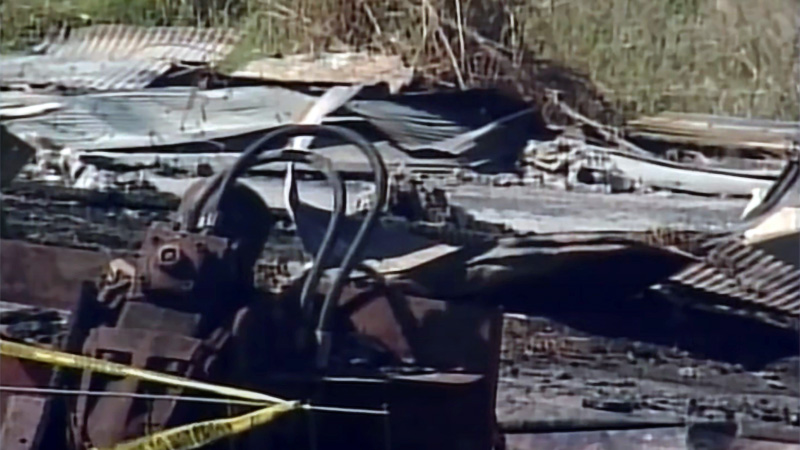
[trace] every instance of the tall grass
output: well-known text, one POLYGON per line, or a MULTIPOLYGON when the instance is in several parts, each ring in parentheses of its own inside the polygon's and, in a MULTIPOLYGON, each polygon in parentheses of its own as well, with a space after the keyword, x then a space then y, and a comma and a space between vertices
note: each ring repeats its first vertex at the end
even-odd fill
POLYGON ((2 45, 5 50, 24 47, 61 23, 79 24, 116 22, 152 25, 236 26, 247 31, 247 39, 235 55, 234 63, 260 55, 351 49, 400 54, 426 78, 464 86, 499 85, 530 97, 544 87, 557 87, 568 91, 574 103, 599 102, 593 84, 625 115, 650 114, 665 110, 690 111, 796 120, 800 118, 796 78, 793 71, 798 59, 797 0, 319 0, 1 0, 2 45))

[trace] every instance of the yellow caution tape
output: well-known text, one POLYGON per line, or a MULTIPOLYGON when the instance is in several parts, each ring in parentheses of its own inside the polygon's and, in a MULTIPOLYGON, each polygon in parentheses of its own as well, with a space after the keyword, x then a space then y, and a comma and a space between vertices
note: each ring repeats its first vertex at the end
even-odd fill
POLYGON ((286 400, 258 392, 194 380, 181 377, 138 368, 90 357, 41 348, 15 342, 0 340, 0 354, 4 355, 58 366, 97 372, 113 376, 128 377, 151 382, 208 392, 224 396, 273 404, 275 403, 282 404, 288 403, 286 400))
POLYGON ((163 431, 117 445, 107 450, 186 450, 195 449, 209 444, 223 438, 242 433, 269 422, 286 413, 301 408, 299 402, 291 402, 274 405, 243 415, 231 418, 212 420, 182 426, 163 431))

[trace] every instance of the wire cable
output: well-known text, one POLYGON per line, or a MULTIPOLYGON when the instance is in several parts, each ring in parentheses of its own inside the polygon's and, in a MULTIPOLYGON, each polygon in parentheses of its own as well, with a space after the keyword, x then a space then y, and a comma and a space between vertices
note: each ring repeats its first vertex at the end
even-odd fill
MULTIPOLYGON (((192 396, 157 394, 104 391, 80 390, 45 388, 16 386, 0 385, 0 392, 10 392, 52 395, 77 395, 136 398, 142 399, 180 401, 250 406, 265 406, 264 402, 251 401, 245 400, 192 396)), ((353 408, 304 404, 301 408, 307 410, 326 412, 374 415, 388 415, 388 411, 359 408, 353 408)))

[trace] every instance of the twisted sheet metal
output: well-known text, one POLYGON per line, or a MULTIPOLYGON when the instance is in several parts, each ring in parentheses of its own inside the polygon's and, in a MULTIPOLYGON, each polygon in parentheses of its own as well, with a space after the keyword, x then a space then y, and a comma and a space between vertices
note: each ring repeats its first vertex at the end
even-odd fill
POLYGON ((659 189, 708 195, 726 194, 730 196, 748 197, 757 188, 766 191, 773 185, 780 173, 772 170, 747 170, 735 169, 718 166, 701 166, 672 161, 660 157, 636 155, 628 152, 585 143, 583 140, 563 139, 540 143, 530 143, 525 150, 525 162, 541 170, 552 172, 562 171, 582 163, 587 168, 606 172, 614 168, 623 173, 625 177, 659 189))
POLYGON ((76 150, 139 150, 184 145, 188 145, 195 151, 217 151, 227 147, 211 141, 258 132, 292 122, 315 101, 314 97, 292 90, 279 87, 256 86, 226 89, 204 90, 183 87, 151 89, 130 92, 98 93, 60 98, 63 108, 45 115, 9 121, 8 130, 26 141, 33 142, 35 136, 47 138, 57 149, 66 147, 76 150))
POLYGON ((0 57, 0 82, 3 86, 26 85, 38 87, 55 85, 62 88, 106 91, 143 89, 176 65, 185 64, 197 65, 218 62, 228 55, 240 38, 239 34, 232 30, 183 27, 156 27, 150 28, 125 25, 100 25, 75 30, 68 37, 45 43, 44 54, 0 57))
POLYGON ((683 286, 728 298, 736 307, 749 307, 796 318, 800 316, 800 269, 779 260, 761 250, 745 245, 738 239, 732 239, 712 248, 703 261, 693 264, 670 279, 683 286))

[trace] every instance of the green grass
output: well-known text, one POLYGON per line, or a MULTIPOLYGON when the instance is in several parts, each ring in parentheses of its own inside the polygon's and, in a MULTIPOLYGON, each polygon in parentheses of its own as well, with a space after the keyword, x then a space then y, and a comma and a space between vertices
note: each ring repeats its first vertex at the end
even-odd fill
POLYGON ((595 95, 580 76, 555 77, 543 59, 584 73, 609 100, 628 115, 650 114, 665 110, 701 112, 800 120, 796 78, 792 72, 798 58, 795 16, 799 0, 509 0, 503 1, 467 0, 0 0, 2 49, 7 50, 25 47, 59 24, 114 23, 169 25, 237 26, 247 31, 247 38, 231 60, 234 64, 262 54, 283 54, 352 48, 400 54, 427 78, 471 85, 500 84, 517 92, 537 91, 543 86, 558 86, 573 92, 584 89, 590 97, 595 95), (482 50, 474 43, 476 33, 499 45, 506 57, 482 50))

